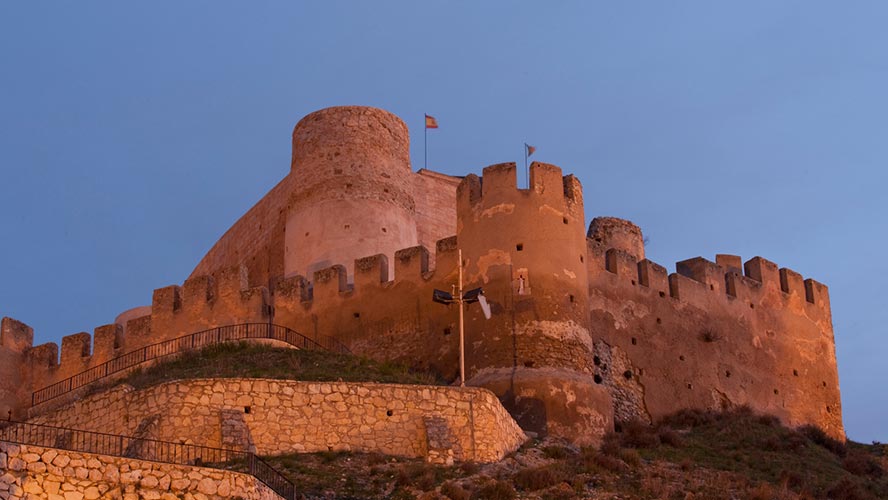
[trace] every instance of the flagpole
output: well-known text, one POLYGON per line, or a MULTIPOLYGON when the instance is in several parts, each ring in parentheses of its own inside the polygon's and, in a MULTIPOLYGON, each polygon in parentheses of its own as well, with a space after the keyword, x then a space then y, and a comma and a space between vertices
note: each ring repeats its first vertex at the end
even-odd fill
POLYGON ((531 188, 530 187, 529 182, 528 156, 528 150, 527 143, 524 143, 524 159, 526 175, 527 189, 531 188))
POLYGON ((427 133, 428 129, 427 118, 424 117, 424 123, 423 121, 424 127, 424 169, 427 169, 427 133))

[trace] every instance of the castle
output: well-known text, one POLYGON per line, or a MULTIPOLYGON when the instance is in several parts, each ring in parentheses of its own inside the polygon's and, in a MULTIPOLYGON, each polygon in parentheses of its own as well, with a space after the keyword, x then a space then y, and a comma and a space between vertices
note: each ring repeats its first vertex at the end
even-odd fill
POLYGON ((835 438, 844 439, 829 297, 826 286, 757 256, 744 263, 734 255, 717 255, 714 262, 698 257, 676 263, 675 274, 646 258, 642 231, 629 221, 607 217, 594 218, 587 230, 580 181, 553 165, 532 163, 528 189, 518 188, 515 163, 497 164, 461 178, 410 167, 408 127, 396 116, 380 109, 353 106, 322 109, 303 118, 294 128, 291 172, 224 234, 182 284, 154 290, 152 304, 122 313, 113 323, 62 338, 60 353, 57 344, 32 345, 34 333, 26 324, 4 317, 0 334, 0 413, 21 419, 36 415, 31 393, 143 346, 217 326, 251 322, 282 325, 309 337, 332 336, 357 354, 433 370, 453 381, 459 372, 457 309, 432 302, 433 289, 450 290, 462 265, 467 288, 482 287, 493 312, 488 321, 476 306, 468 306, 465 320, 467 385, 490 389, 524 430, 589 443, 629 420, 651 421, 684 408, 725 409, 743 404, 778 417, 787 425, 815 424, 835 438))

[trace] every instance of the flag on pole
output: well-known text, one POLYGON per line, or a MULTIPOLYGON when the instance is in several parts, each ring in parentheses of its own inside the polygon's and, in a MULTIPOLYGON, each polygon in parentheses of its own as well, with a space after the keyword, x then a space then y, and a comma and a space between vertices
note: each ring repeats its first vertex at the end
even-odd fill
POLYGON ((425 117, 425 128, 428 129, 436 129, 439 127, 435 118, 431 116, 426 114, 425 117))
POLYGON ((526 143, 525 142, 526 152, 526 156, 530 156, 535 152, 536 148, 536 147, 529 145, 526 143))

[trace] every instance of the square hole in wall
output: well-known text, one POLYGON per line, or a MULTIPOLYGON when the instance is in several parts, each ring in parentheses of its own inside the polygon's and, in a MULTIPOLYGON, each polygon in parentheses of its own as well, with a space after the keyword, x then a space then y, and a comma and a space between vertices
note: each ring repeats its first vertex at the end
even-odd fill
POLYGON ((523 243, 518 243, 516 246, 516 250, 519 251, 523 251, 524 245, 523 247, 523 243))

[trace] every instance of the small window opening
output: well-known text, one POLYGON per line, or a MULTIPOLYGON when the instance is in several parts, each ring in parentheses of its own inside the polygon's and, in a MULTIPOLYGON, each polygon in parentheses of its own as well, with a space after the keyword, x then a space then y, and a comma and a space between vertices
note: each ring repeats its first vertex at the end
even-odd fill
POLYGON ((523 243, 520 243, 516 245, 516 250, 519 251, 523 251, 523 243))
POLYGON ((534 361, 530 360, 524 362, 524 366, 528 368, 530 368, 534 367, 535 363, 534 361))
POLYGON ((755 308, 754 304, 750 303, 749 305, 750 309, 754 309, 755 308))
POLYGON ((636 285, 636 281, 635 280, 631 280, 631 283, 633 286, 636 285))
POLYGON ((601 376, 597 374, 595 374, 594 377, 594 382, 597 384, 601 384, 603 380, 601 376))
POLYGON ((625 378, 628 380, 632 379, 633 374, 631 370, 626 370, 623 374, 624 378, 625 378))
POLYGON ((393 410, 389 409, 388 411, 387 409, 386 415, 389 416, 389 417, 393 415, 393 410))
POLYGON ((662 319, 658 317, 657 319, 656 317, 656 323, 658 324, 662 324, 662 319))
POLYGON ((350 230, 350 224, 345 224, 344 227, 344 229, 348 230, 349 228, 350 230))
POLYGON ((251 412, 251 407, 249 406, 244 406, 244 413, 246 414, 250 414, 251 412))
POLYGON ((731 372, 730 371, 726 371, 725 373, 725 377, 728 378, 732 377, 731 376, 731 372))
POLYGON ((346 183, 345 187, 347 188, 345 189, 349 189, 353 186, 352 185, 351 183, 346 183))
POLYGON ((794 376, 798 376, 798 370, 794 369, 793 370, 793 374, 794 376))
POLYGON ((685 357, 684 355, 680 355, 679 358, 680 361, 685 361, 685 357))
POLYGON ((583 263, 584 261, 584 257, 585 256, 581 255, 579 257, 580 262, 583 263))
POLYGON ((576 302, 575 301, 575 296, 571 294, 569 296, 569 301, 572 303, 576 302))
POLYGON ((712 284, 710 284, 710 290, 713 291, 714 291, 714 285, 712 284))
POLYGON ((665 292, 661 291, 660 290, 659 295, 661 298, 665 298, 666 295, 665 292))
POLYGON ((637 345, 637 339, 634 337, 632 337, 631 340, 631 344, 633 345, 637 345))
POLYGON ((306 232, 305 235, 305 237, 308 237, 310 233, 308 232, 306 232))
POLYGON ((824 381, 823 380, 822 385, 823 387, 827 387, 827 383, 824 381))
POLYGON ((826 408, 827 413, 831 413, 831 410, 830 406, 827 405, 826 408))
POLYGON ((594 355, 593 360, 594 365, 599 366, 601 363, 601 361, 599 357, 594 355))
POLYGON ((692 384, 688 383, 687 385, 687 389, 692 389, 692 384))
POLYGON ((774 389, 773 391, 775 395, 779 394, 779 390, 778 389, 774 389))
POLYGON ((568 224, 568 220, 567 217, 563 217, 563 224, 568 224))
POLYGON ((381 228, 381 229, 383 233, 386 233, 387 231, 388 230, 384 227, 381 228))
POLYGON ((452 332, 451 328, 449 327, 445 327, 443 331, 443 334, 446 336, 450 335, 452 332))
POLYGON ((361 314, 358 312, 354 312, 353 315, 354 318, 356 319, 360 318, 361 314))

